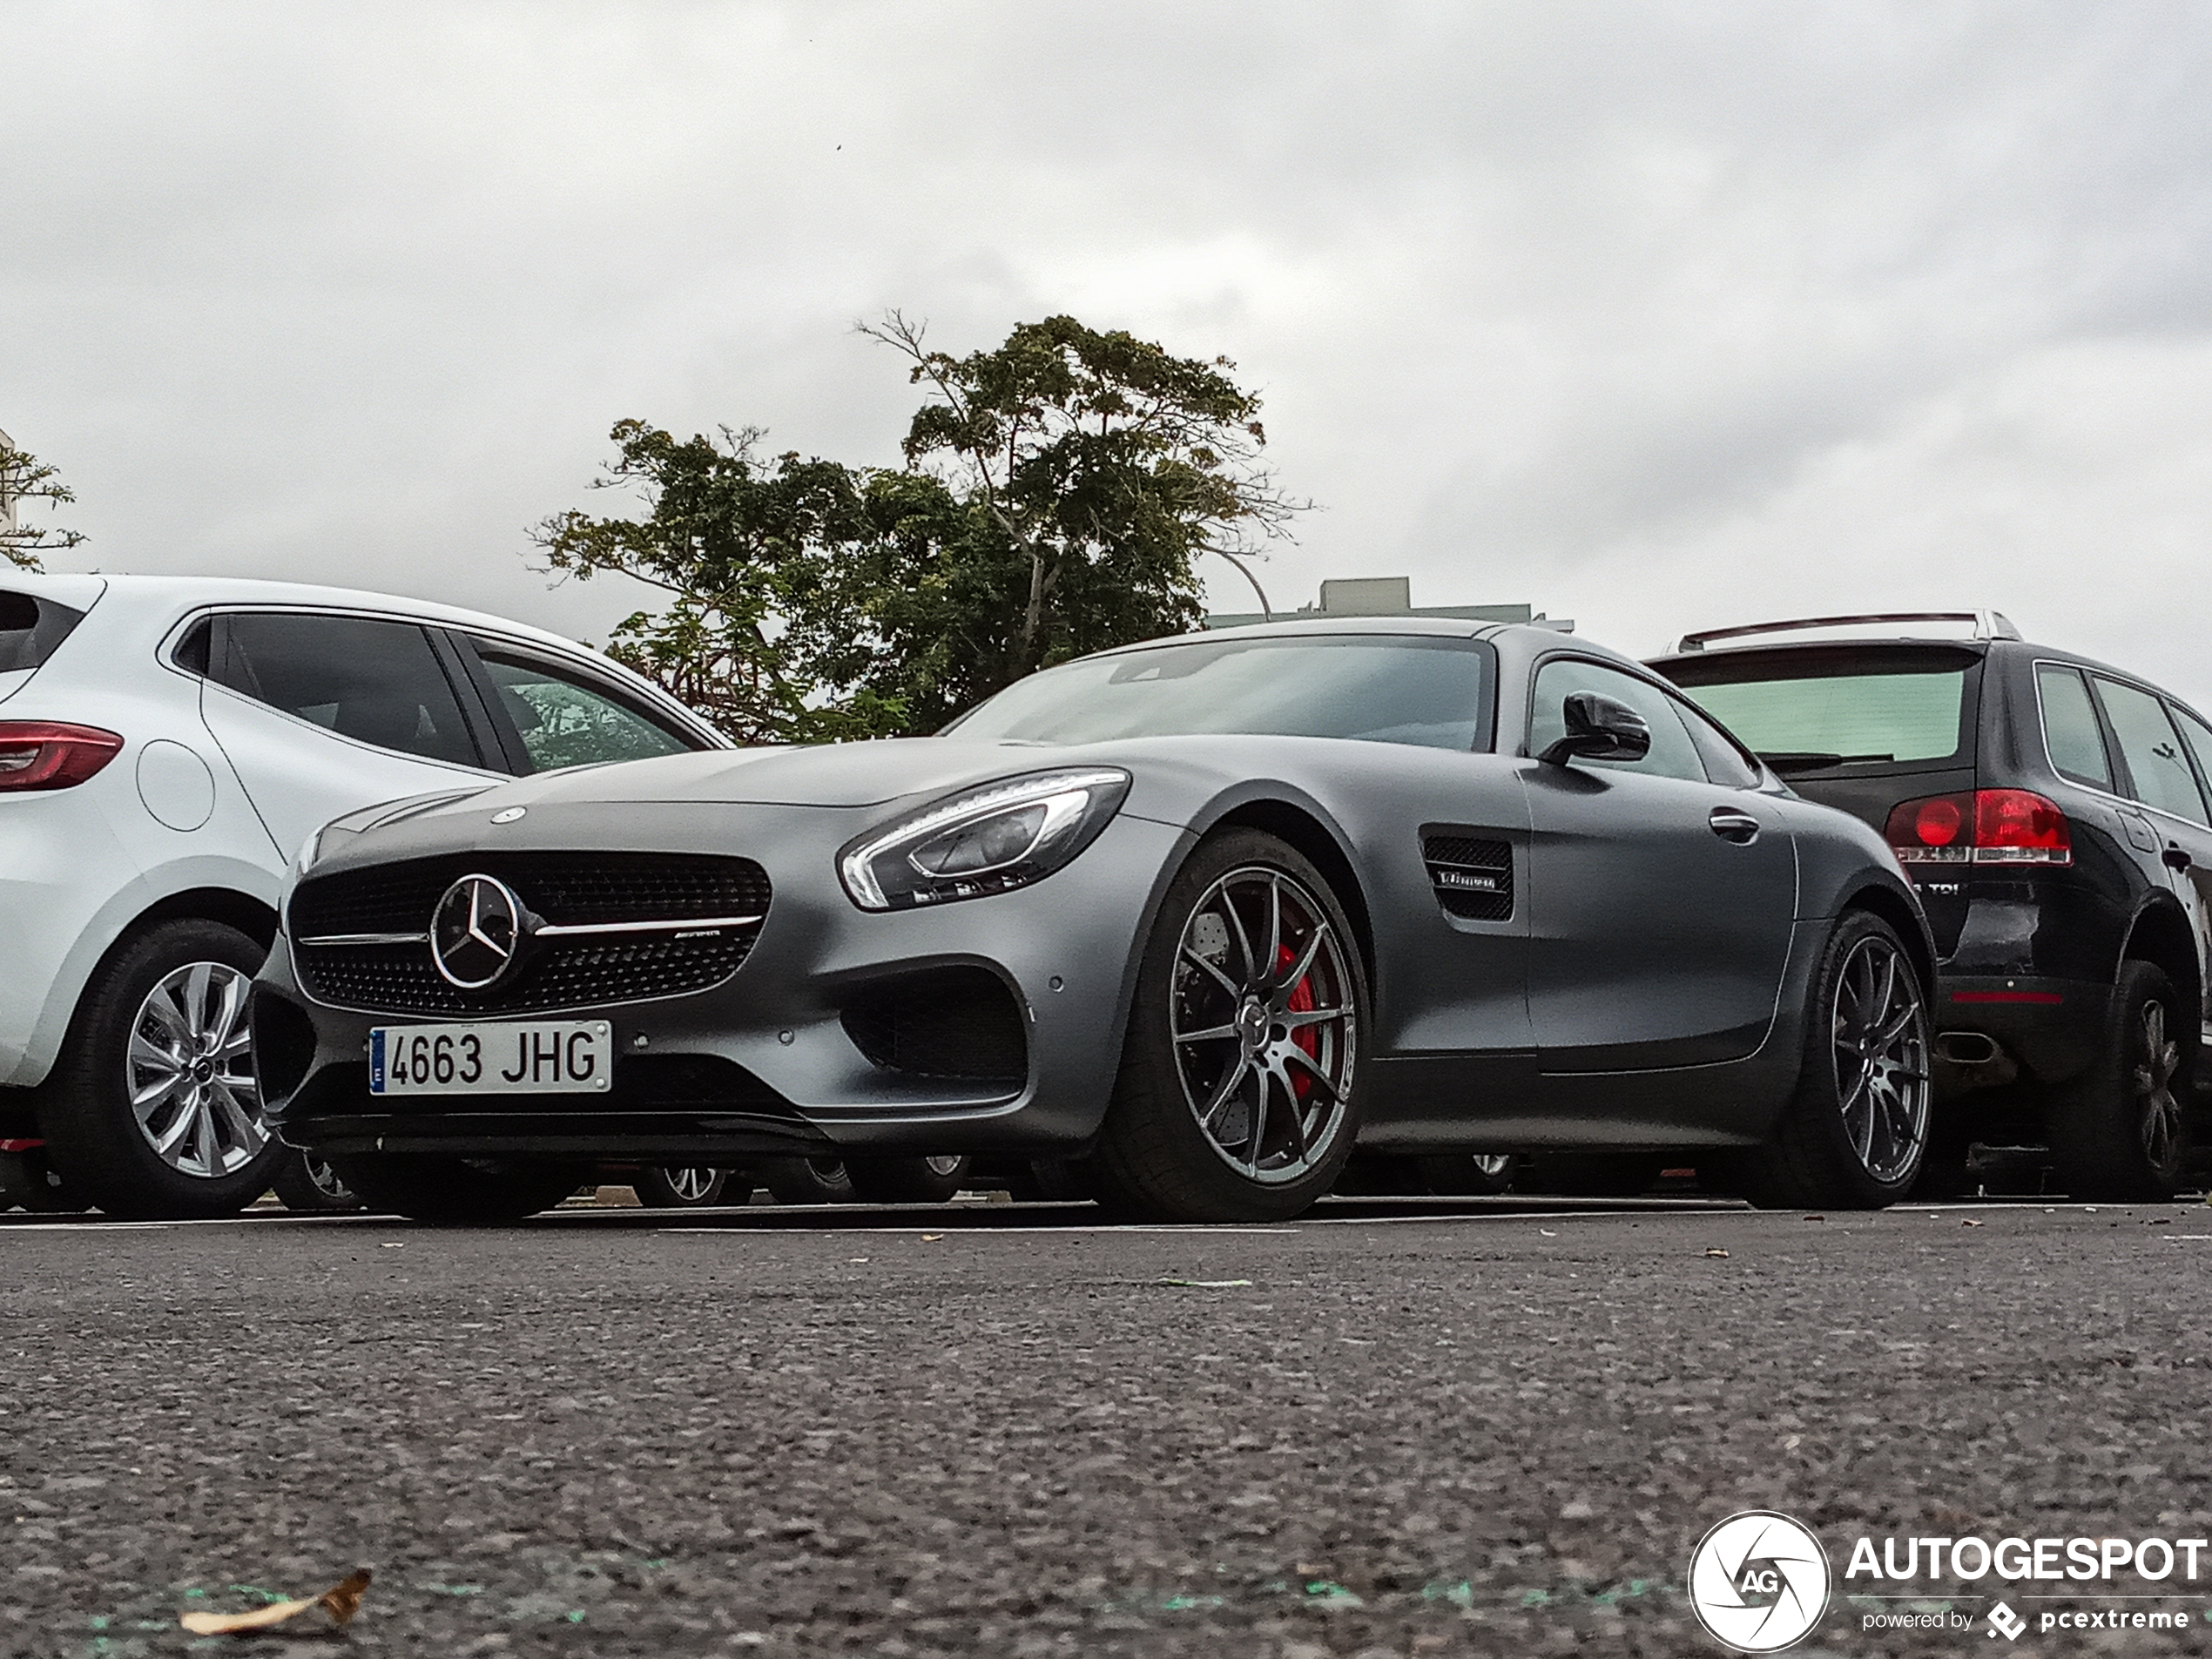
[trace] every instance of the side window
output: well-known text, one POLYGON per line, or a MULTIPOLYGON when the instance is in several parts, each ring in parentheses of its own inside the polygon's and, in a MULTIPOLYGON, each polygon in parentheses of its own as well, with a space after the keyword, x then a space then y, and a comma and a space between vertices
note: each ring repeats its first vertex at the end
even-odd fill
POLYGON ((482 764, 448 678, 421 627, 405 622, 313 614, 241 613, 227 617, 213 637, 208 677, 219 685, 347 738, 400 752, 474 767, 482 764))
POLYGON ((2114 786, 2103 738, 2086 683, 2079 670, 2047 663, 2037 667, 2037 682, 2047 752, 2055 772, 2067 779, 2110 792, 2114 786))
POLYGON ((1762 780, 1762 772, 1735 741, 1697 711, 1677 702, 1674 708, 1689 732, 1710 781, 1724 786, 1743 788, 1757 787, 1762 780))
POLYGON ((2134 798, 2146 805, 2202 825, 2208 822, 2204 803, 2173 725, 2159 698, 2140 689, 2100 678, 2096 686, 2132 780, 2134 798))
POLYGON ((2186 743, 2196 759, 2200 773, 2209 781, 2212 781, 2212 727, 2186 709, 2176 705, 2169 705, 2169 711, 2175 715, 2186 743))
POLYGON ((1527 752, 1535 756, 1565 734, 1562 703, 1570 693, 1588 691, 1625 704, 1642 715, 1650 728, 1651 744, 1647 756, 1640 762, 1578 760, 1574 764, 1707 782, 1707 772, 1672 697, 1635 677, 1600 664, 1559 658, 1545 664, 1536 673, 1527 752))
POLYGON ((485 640, 471 640, 502 704, 518 731, 534 772, 658 757, 698 748, 698 742, 661 723, 615 690, 536 655, 513 651, 485 640))

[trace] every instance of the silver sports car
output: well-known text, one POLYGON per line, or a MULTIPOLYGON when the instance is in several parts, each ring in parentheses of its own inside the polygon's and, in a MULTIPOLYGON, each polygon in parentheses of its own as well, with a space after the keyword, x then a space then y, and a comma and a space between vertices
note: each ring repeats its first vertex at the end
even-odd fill
POLYGON ((1544 628, 1376 619, 1280 624, 1158 641, 1070 662, 1015 684, 931 738, 685 755, 546 775, 342 818, 304 847, 252 1015, 260 1082, 281 1137, 322 1157, 368 1203, 430 1220, 498 1220, 549 1206, 604 1161, 738 1165, 771 1157, 873 1160, 970 1152, 1084 1160, 1104 1198, 1128 1212, 1193 1220, 1284 1218, 1325 1194, 1350 1152, 1670 1151, 1766 1204, 1881 1205, 1910 1188, 1928 1138, 1931 945, 1913 892, 1884 841, 1851 817, 1797 799, 1722 729, 1630 659, 1544 628))

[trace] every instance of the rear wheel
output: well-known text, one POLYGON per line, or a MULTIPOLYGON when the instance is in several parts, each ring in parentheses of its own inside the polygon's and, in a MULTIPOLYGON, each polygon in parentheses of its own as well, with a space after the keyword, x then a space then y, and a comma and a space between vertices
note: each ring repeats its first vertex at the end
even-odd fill
POLYGON ((1879 917, 1853 910, 1838 920, 1814 976, 1804 1055, 1797 1087, 1780 1116, 1773 1140, 1734 1161, 1737 1184, 1750 1201, 1765 1207, 1879 1208, 1910 1192, 1927 1150, 1931 1106, 1929 1019, 1919 974, 1897 934, 1879 917))
POLYGON ((40 1125, 54 1167, 72 1193, 115 1217, 161 1219, 233 1215, 267 1190, 286 1152, 265 1127, 245 1015, 251 981, 267 952, 246 934, 221 923, 188 919, 157 924, 116 951, 87 988, 62 1059, 40 1100, 40 1125))
POLYGON ((1099 1141, 1096 1162, 1109 1204, 1158 1218, 1197 1221, 1278 1220, 1298 1214, 1329 1190, 1354 1145, 1359 1118, 1358 1073, 1366 1036, 1367 990, 1345 912, 1317 868, 1283 840, 1249 829, 1234 829, 1202 843, 1170 885, 1141 965, 1115 1094, 1099 1141))
POLYGON ((328 1164, 339 1180, 358 1195, 366 1207, 430 1223, 476 1225, 510 1224, 556 1206, 575 1191, 588 1172, 583 1166, 536 1158, 468 1159, 443 1154, 362 1153, 331 1156, 328 1164))
POLYGON ((738 1171, 709 1166, 648 1166, 638 1170, 631 1184, 641 1206, 651 1208, 709 1207, 745 1201, 750 1196, 750 1187, 735 1195, 729 1190, 738 1171))
POLYGON ((1511 1190, 1515 1184, 1516 1160, 1511 1154, 1425 1155, 1418 1159, 1418 1167, 1427 1190, 1440 1196, 1496 1196, 1511 1190))
POLYGON ((2171 1197, 2182 1183, 2188 1150, 2182 1099, 2195 1046, 2177 993, 2164 971, 2144 961, 2124 961, 2115 988, 2101 1056, 2084 1076, 2061 1092, 2053 1104, 2052 1147, 2067 1193, 2075 1197, 2115 1201, 2158 1201, 2171 1197))
POLYGON ((853 1193, 864 1202, 882 1204, 943 1203, 950 1200, 965 1184, 971 1159, 964 1155, 917 1157, 848 1159, 846 1168, 853 1193))

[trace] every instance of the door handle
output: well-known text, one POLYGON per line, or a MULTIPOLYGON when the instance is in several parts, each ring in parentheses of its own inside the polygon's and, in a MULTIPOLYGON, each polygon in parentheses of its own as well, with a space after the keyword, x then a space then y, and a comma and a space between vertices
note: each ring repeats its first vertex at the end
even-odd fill
POLYGON ((1709 826, 1714 833, 1724 840, 1738 845, 1750 845, 1757 840, 1761 826, 1757 819, 1742 809, 1723 806, 1715 808, 1709 816, 1709 826))
POLYGON ((2193 861, 2190 855, 2176 843, 2169 841, 2161 856, 2164 863, 2170 868, 2177 873, 2185 872, 2190 868, 2193 861))

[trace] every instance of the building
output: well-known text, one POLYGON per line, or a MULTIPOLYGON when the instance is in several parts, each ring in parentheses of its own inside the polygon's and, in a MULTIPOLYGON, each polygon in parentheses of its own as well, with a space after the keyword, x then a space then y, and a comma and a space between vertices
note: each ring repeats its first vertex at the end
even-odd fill
POLYGON ((1416 607, 1411 604, 1410 578, 1402 577, 1330 579, 1321 583, 1318 603, 1305 604, 1294 611, 1212 614, 1204 618, 1207 630, 1231 628, 1275 620, 1361 616, 1440 617, 1541 626, 1566 633, 1575 631, 1571 619, 1553 619, 1527 605, 1493 605, 1416 607))

